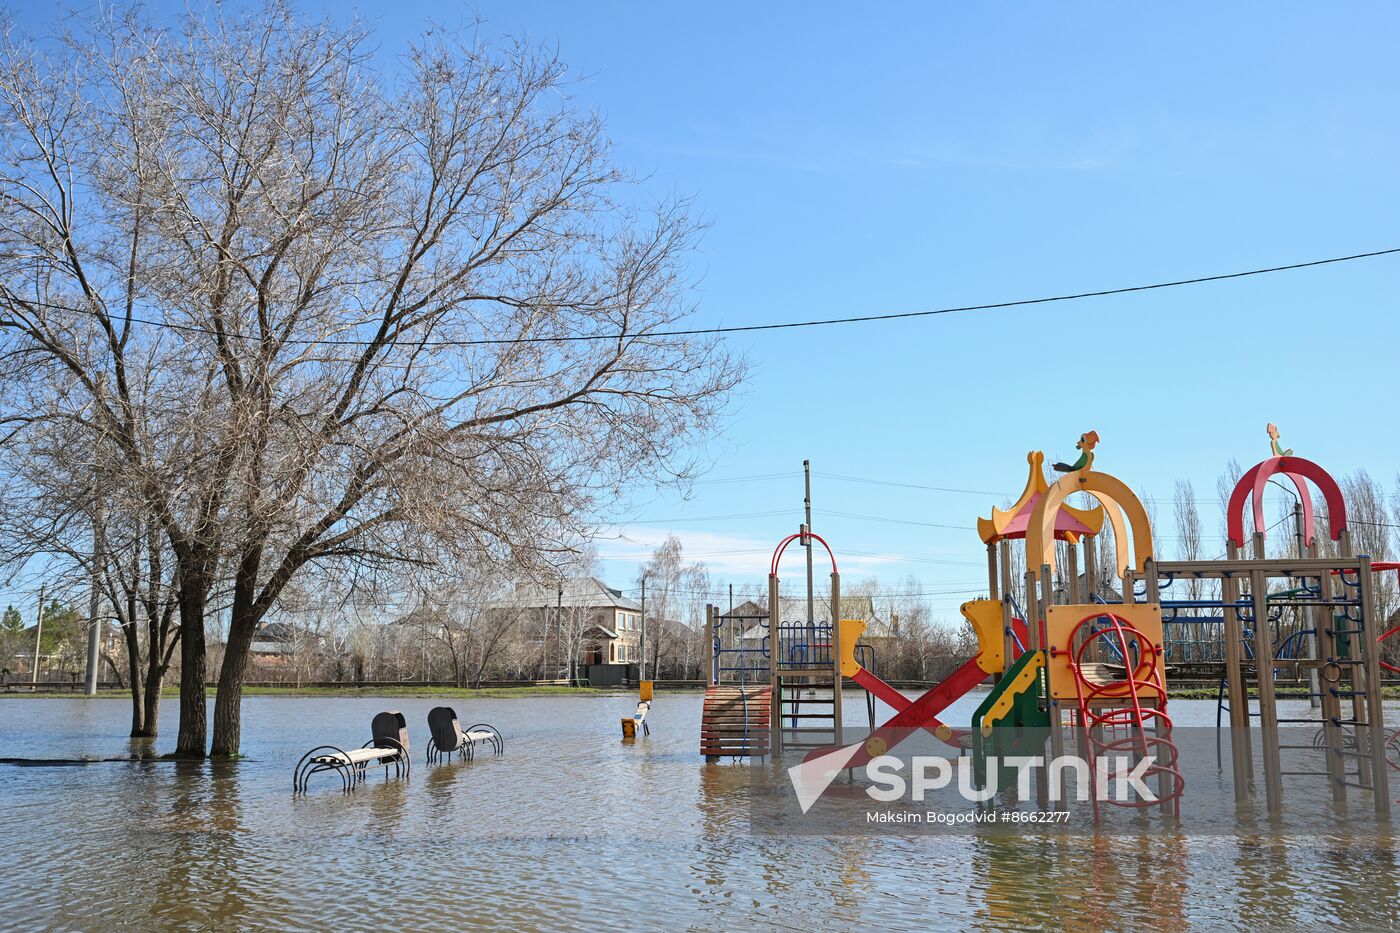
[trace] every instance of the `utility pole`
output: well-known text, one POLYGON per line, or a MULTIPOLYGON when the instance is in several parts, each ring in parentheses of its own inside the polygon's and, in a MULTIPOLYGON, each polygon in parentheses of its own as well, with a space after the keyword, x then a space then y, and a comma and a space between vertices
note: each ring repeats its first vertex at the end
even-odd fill
POLYGON ((644 570, 641 580, 641 590, 640 597, 641 613, 639 644, 640 661, 639 668, 639 680, 646 680, 646 592, 647 574, 644 570))
POLYGON ((100 605, 100 569, 105 559, 103 543, 105 536, 102 529, 101 504, 94 505, 92 521, 93 539, 89 608, 87 653, 85 691, 88 696, 96 696, 99 673, 100 644, 102 629, 102 622, 98 617, 100 605))
MULTIPOLYGON (((557 586, 556 627, 556 645, 558 645, 562 631, 562 601, 563 583, 561 580, 557 586)), ((552 669, 553 673, 549 679, 552 680, 557 680, 558 667, 552 669)), ((546 633, 546 649, 545 654, 547 664, 548 662, 548 655, 547 632, 546 633)))
POLYGON ((1303 515, 1303 509, 1300 500, 1295 500, 1294 511, 1296 546, 1296 555, 1299 559, 1306 557, 1305 537, 1303 515))
MULTIPOLYGON (((91 589, 89 603, 85 681, 85 693, 89 696, 96 696, 99 669, 102 624, 98 617, 101 567, 104 561, 103 501, 96 462, 94 462, 92 477, 92 508, 91 512, 92 538, 92 560, 90 585, 91 589)), ((99 394, 105 387, 105 379, 99 375, 97 383, 99 394)))
MULTIPOLYGON (((1303 507, 1300 499, 1295 498, 1294 513, 1297 555, 1300 559, 1306 557, 1306 542, 1303 507)), ((1310 707, 1316 709, 1321 708, 1321 685, 1318 665, 1311 665, 1309 669, 1309 695, 1310 707)), ((1318 652, 1317 634, 1315 633, 1305 636, 1309 656, 1316 659, 1318 652)))
MULTIPOLYGON (((806 549, 807 589, 807 616, 809 628, 815 631, 813 550, 811 535, 812 524, 810 460, 804 460, 804 483, 805 487, 804 498, 805 522, 803 526, 802 542, 806 549)), ((836 620, 832 620, 833 626, 836 620)))
POLYGON ((36 637, 34 653, 34 660, 31 673, 31 686, 37 687, 38 672, 40 659, 40 650, 42 639, 42 628, 44 612, 45 585, 41 584, 39 595, 39 606, 36 627, 36 637))
POLYGON ((728 586, 729 604, 729 613, 732 617, 734 607, 733 584, 729 582, 728 586))

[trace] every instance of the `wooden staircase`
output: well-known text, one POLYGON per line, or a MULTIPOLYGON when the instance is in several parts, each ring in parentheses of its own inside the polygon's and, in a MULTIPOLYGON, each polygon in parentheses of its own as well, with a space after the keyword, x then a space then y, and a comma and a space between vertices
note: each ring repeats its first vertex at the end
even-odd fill
POLYGON ((706 691, 702 716, 700 746, 701 754, 708 758, 723 757, 752 757, 768 755, 770 750, 771 726, 771 688, 767 686, 711 685, 706 691))

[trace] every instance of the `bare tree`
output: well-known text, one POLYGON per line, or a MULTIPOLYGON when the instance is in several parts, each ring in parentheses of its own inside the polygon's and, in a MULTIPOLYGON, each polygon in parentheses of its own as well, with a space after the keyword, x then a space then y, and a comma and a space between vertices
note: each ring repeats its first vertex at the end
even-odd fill
MULTIPOLYGON (((1174 489, 1174 521, 1178 537, 1176 550, 1180 560, 1195 561, 1204 559, 1202 553, 1202 536, 1200 518, 1193 486, 1189 480, 1177 480, 1174 489)), ((1186 581, 1189 599, 1196 600, 1202 599, 1202 580, 1192 577, 1186 581)))
POLYGON ((211 589, 227 578, 231 603, 214 716, 212 755, 238 752, 241 690, 253 634, 290 581, 309 566, 368 574, 487 557, 529 566, 570 555, 619 487, 638 476, 686 476, 688 443, 713 425, 743 368, 716 340, 673 332, 689 309, 682 270, 698 230, 684 201, 636 212, 597 118, 568 101, 566 70, 554 55, 521 43, 495 49, 441 29, 408 51, 402 76, 392 82, 365 65, 372 43, 364 28, 306 21, 276 2, 253 12, 186 15, 174 31, 131 11, 81 22, 64 48, 49 52, 10 29, 0 50, 0 107, 7 117, 0 155, 0 315, 8 423, 19 433, 36 421, 68 421, 119 453, 123 486, 136 490, 170 544, 182 631, 180 754, 205 754, 205 626, 211 589))
MULTIPOLYGON (((1340 484, 1347 507, 1348 526, 1354 553, 1369 555, 1373 561, 1388 561, 1392 559, 1392 531, 1390 519, 1391 512, 1384 487, 1361 468, 1343 479, 1340 484)), ((1384 623, 1396 611, 1397 595, 1394 574, 1382 573, 1375 576, 1375 596, 1379 617, 1384 623)))
POLYGON ((1230 497, 1236 485, 1243 474, 1243 470, 1237 460, 1232 457, 1227 461, 1221 474, 1217 477, 1216 490, 1221 516, 1219 530, 1222 539, 1228 539, 1229 502, 1230 497))
MULTIPOLYGON (((704 608, 691 594, 709 591, 709 577, 704 562, 685 562, 681 541, 671 534, 654 552, 651 559, 642 570, 647 582, 647 613, 642 622, 645 630, 650 669, 653 676, 661 677, 663 659, 668 653, 673 675, 683 661, 677 654, 683 655, 687 649, 685 644, 672 644, 673 624, 682 622, 681 615, 704 608)), ((699 617, 693 616, 687 621, 694 622, 699 617)))

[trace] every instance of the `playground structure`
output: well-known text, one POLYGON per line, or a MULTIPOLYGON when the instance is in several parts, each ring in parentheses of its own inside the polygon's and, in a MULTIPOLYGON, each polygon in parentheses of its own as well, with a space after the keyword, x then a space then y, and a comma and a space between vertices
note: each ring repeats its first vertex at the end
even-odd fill
POLYGON ((912 701, 876 674, 872 647, 860 641, 866 623, 840 617, 840 574, 835 555, 826 541, 805 526, 779 542, 770 561, 768 615, 724 615, 713 606, 707 607, 707 641, 714 647, 702 725, 701 751, 707 758, 760 756, 794 750, 815 755, 843 743, 842 690, 846 679, 865 689, 871 735, 848 767, 858 767, 895 746, 914 729, 922 729, 960 751, 969 742, 967 730, 956 730, 938 718, 949 705, 992 676, 1002 673, 1008 661, 1019 659, 1029 634, 1022 620, 1007 618, 1000 603, 984 600, 963 605, 963 613, 978 634, 979 650, 950 676, 912 701), (783 620, 779 567, 786 551, 794 542, 805 548, 817 543, 826 553, 831 565, 828 619, 783 620), (896 712, 884 724, 875 727, 876 697, 896 712), (739 639, 725 638, 725 628, 754 623, 739 639), (760 629, 759 637, 742 637, 760 629))
POLYGON ((749 616, 764 629, 756 644, 741 631, 738 646, 726 647, 718 636, 725 625, 735 626, 740 620, 721 616, 713 605, 707 607, 707 641, 714 647, 702 721, 701 753, 710 759, 721 757, 755 757, 781 753, 784 748, 822 748, 842 742, 842 674, 835 646, 840 621, 840 577, 834 553, 824 540, 806 527, 780 541, 770 561, 768 617, 749 616), (808 548, 814 541, 825 550, 831 563, 829 619, 782 620, 778 570, 784 553, 794 541, 808 548))
POLYGON ((646 719, 652 703, 654 682, 649 680, 639 681, 639 698, 633 716, 621 718, 622 737, 624 741, 635 740, 640 729, 643 735, 649 735, 650 731, 646 719))
POLYGON ((1382 632, 1374 574, 1397 568, 1352 553, 1346 506, 1339 485, 1323 468, 1280 447, 1277 428, 1270 423, 1271 456, 1243 473, 1227 504, 1227 554, 1225 560, 1147 562, 1141 594, 1159 603, 1169 624, 1182 627, 1208 627, 1218 632, 1224 672, 1221 683, 1222 709, 1228 712, 1233 785, 1236 801, 1248 801, 1255 793, 1253 720, 1258 720, 1265 799, 1270 814, 1282 811, 1284 777, 1324 778, 1335 803, 1345 804, 1350 789, 1368 795, 1378 816, 1390 813, 1387 753, 1398 737, 1386 731, 1380 670, 1398 670, 1381 660, 1381 644, 1400 628, 1382 632), (1286 477, 1296 490, 1296 541, 1291 556, 1268 557, 1263 494, 1272 477, 1286 477), (1309 686, 1301 696, 1317 707, 1316 715, 1280 717, 1275 679, 1284 670, 1309 672, 1309 686), (1312 486, 1324 497, 1332 555, 1324 555, 1316 532, 1312 486), (1321 770, 1291 770, 1282 753, 1311 749, 1322 752, 1321 770), (1280 725, 1316 728, 1312 741, 1302 747, 1281 742, 1280 725), (1180 593, 1179 585, 1210 580, 1214 593, 1180 593), (1245 506, 1251 506, 1253 532, 1248 539, 1252 556, 1245 557, 1245 506), (1281 616, 1290 610, 1298 621, 1285 634, 1281 616), (1271 591, 1271 581, 1286 581, 1288 587, 1271 591), (1249 687, 1253 687, 1257 709, 1251 709, 1249 687))
MULTIPOLYGON (((1381 670, 1400 671, 1381 659, 1380 644, 1400 631, 1400 624, 1382 633, 1373 574, 1400 568, 1351 553, 1340 487, 1322 468, 1282 448, 1270 424, 1271 457, 1245 472, 1229 500, 1227 555, 1214 561, 1157 561, 1148 512, 1126 482, 1094 468, 1095 432, 1080 437, 1078 462, 1054 464, 1061 477, 1052 484, 1043 475, 1043 453, 1030 452, 1027 485, 1014 505, 977 522, 987 552, 988 596, 960 607, 978 639, 978 652, 943 681, 912 700, 876 675, 873 650, 861 641, 866 622, 840 618, 840 575, 832 548, 806 524, 779 543, 770 562, 768 611, 721 614, 713 605, 707 609, 707 639, 714 646, 700 747, 707 758, 799 754, 811 762, 843 746, 842 689, 848 680, 866 691, 872 732, 840 767, 856 769, 919 729, 970 756, 976 785, 986 786, 990 759, 1079 751, 1096 785, 1136 773, 1151 782, 1156 799, 1094 799, 1095 818, 1101 806, 1154 807, 1178 816, 1184 784, 1168 706, 1168 665, 1188 652, 1220 659, 1221 710, 1228 711, 1231 770, 1236 801, 1254 800, 1256 738, 1267 808, 1281 811, 1284 777, 1325 777, 1338 804, 1354 789, 1369 797, 1378 815, 1389 811, 1387 750, 1400 750, 1400 730, 1387 733, 1381 699, 1381 670), (828 619, 782 619, 778 565, 792 543, 823 548, 831 563, 828 619), (1275 475, 1289 479, 1298 491, 1298 554, 1269 558, 1265 545, 1263 487, 1275 475), (1280 718, 1275 680, 1281 672, 1308 673, 1314 685, 1303 694, 1320 712, 1280 718), (949 705, 990 678, 996 681, 963 730, 940 719, 949 705), (1332 554, 1324 555, 1318 545, 1309 483, 1323 495, 1332 554), (1113 563, 1098 568, 1093 540, 1107 528, 1112 529, 1113 563), (1303 746, 1281 742, 1280 725, 1311 726, 1316 732, 1303 746), (1280 752, 1294 749, 1311 753, 1314 770, 1292 770, 1280 752), (1253 505, 1252 556, 1245 557, 1245 508, 1253 505), (878 728, 873 721, 876 697, 895 713, 878 728), (1279 621, 1286 611, 1307 622, 1285 632, 1279 621), (1016 541, 1024 546, 1023 576, 1013 570, 1016 541), (1094 501, 1092 509, 1068 505, 1075 493, 1094 501)), ((1043 768, 1035 795, 1040 802, 1069 799, 1065 788, 1049 789, 1043 768)))
POLYGON ((1162 663, 1160 609, 1134 606, 1116 609, 1080 602, 1076 583, 1066 604, 1057 606, 1052 588, 1038 585, 1053 578, 1055 542, 1067 544, 1072 571, 1077 564, 1077 544, 1109 523, 1121 548, 1131 524, 1140 563, 1151 558, 1151 534, 1144 509, 1124 483, 1091 469, 1097 434, 1081 437, 1082 455, 1076 465, 1056 464, 1067 475, 1052 487, 1043 476, 1041 452, 1029 453, 1027 486, 1013 507, 979 521, 979 533, 988 549, 989 598, 967 602, 960 609, 978 637, 978 652, 942 681, 912 700, 877 676, 872 649, 860 642, 866 623, 840 617, 840 573, 830 545, 805 526, 779 543, 770 562, 768 616, 761 641, 732 648, 716 637, 728 620, 709 607, 708 636, 714 650, 700 747, 705 756, 801 753, 814 760, 843 745, 841 690, 848 679, 868 693, 871 733, 841 766, 855 769, 890 751, 913 732, 924 731, 961 753, 970 751, 978 781, 985 781, 987 758, 1031 753, 1048 738, 1057 755, 1064 752, 1061 706, 1071 699, 1083 749, 1115 757, 1124 773, 1149 753, 1158 761, 1145 773, 1156 778, 1164 805, 1179 798, 1182 784, 1171 742, 1162 663), (782 620, 778 566, 792 543, 819 543, 831 561, 830 619, 782 620), (1026 574, 1027 607, 1038 624, 1028 626, 1012 594, 1010 545, 1025 539, 1028 554, 1044 555, 1045 571, 1026 574), (939 717, 950 705, 993 676, 999 680, 972 718, 972 730, 956 729, 939 717), (1091 511, 1069 507, 1064 500, 1074 491, 1090 492, 1102 503, 1091 511), (1097 660, 1107 650, 1136 660, 1115 677, 1113 666, 1097 660), (873 699, 890 707, 895 713, 876 728, 873 699), (770 734, 762 750, 752 738, 765 723, 770 734), (718 700, 723 690, 732 696, 722 717, 718 700), (768 683, 760 689, 755 681, 765 663, 768 683), (738 685, 724 685, 725 674, 735 675, 738 685))

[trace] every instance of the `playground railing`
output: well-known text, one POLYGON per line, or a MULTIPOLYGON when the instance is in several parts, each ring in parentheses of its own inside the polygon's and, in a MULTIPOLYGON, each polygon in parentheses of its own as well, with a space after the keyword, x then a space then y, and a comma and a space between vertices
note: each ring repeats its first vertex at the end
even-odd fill
POLYGON ((832 626, 827 622, 780 622, 778 629, 779 636, 777 653, 779 670, 806 669, 828 667, 833 665, 832 626))

